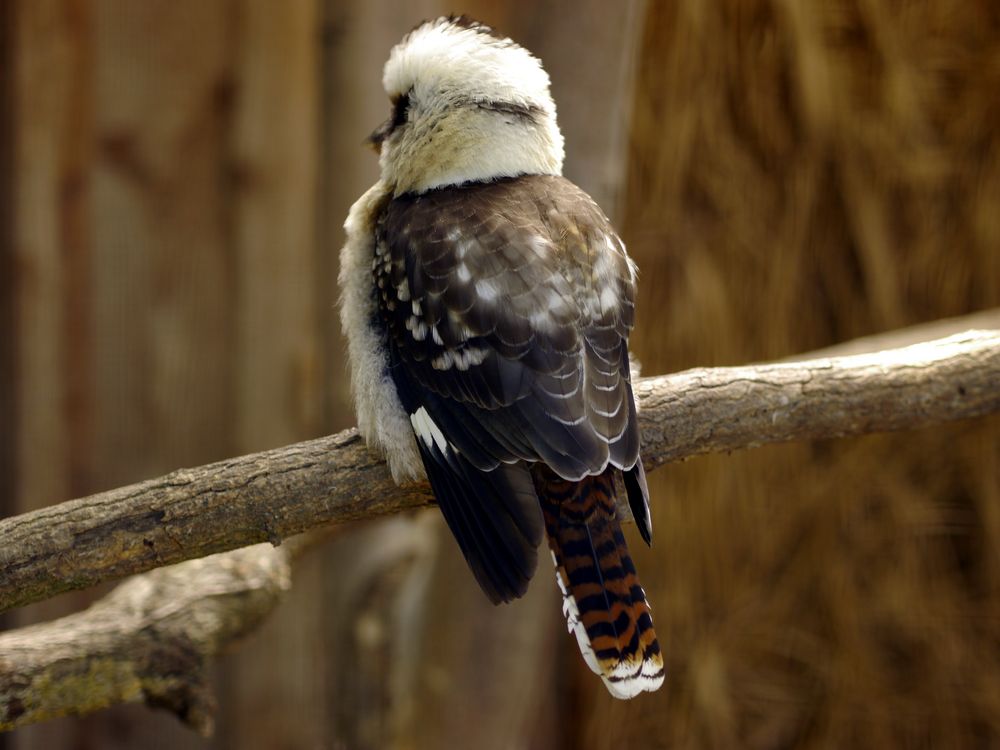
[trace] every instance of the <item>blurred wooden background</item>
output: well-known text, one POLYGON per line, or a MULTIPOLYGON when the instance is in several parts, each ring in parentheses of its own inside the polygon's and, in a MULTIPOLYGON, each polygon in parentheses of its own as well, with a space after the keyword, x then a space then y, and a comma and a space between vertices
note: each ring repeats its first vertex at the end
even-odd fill
MULTIPOLYGON (((197 739, 169 717, 133 705, 0 735, 0 748, 224 748, 987 747, 1000 743, 1000 425, 994 418, 916 433, 772 448, 693 460, 653 474, 655 548, 648 550, 628 531, 671 669, 665 690, 626 704, 615 702, 585 669, 561 619, 552 574, 543 568, 525 600, 495 610, 482 597, 435 512, 360 525, 299 566, 292 596, 268 624, 216 667, 219 723, 213 740, 197 739)), ((0 4, 0 425, 0 513, 11 514, 195 464, 329 433, 352 423, 334 302, 340 227, 350 202, 376 178, 376 161, 360 142, 388 113, 379 77, 390 46, 420 20, 456 9, 432 0, 6 0, 0 4)), ((635 349, 647 373, 773 359, 922 321, 1000 306, 1000 9, 989 0, 754 0, 708 3, 701 0, 473 2, 461 8, 524 43, 547 63, 568 145, 566 173, 594 195, 616 221, 643 273, 635 349)), ((86 591, 4 616, 9 628, 75 610, 102 593, 86 591)))

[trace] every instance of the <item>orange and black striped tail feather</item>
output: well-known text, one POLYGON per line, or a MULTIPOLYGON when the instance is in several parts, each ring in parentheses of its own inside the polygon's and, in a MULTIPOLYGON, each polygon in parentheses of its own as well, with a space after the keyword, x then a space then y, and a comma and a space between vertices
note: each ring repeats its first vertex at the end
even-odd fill
POLYGON ((532 470, 536 491, 542 506, 548 539, 556 567, 557 579, 564 598, 563 609, 570 631, 576 635, 583 656, 591 670, 601 676, 611 694, 619 699, 630 699, 641 692, 657 690, 664 681, 664 665, 647 602, 628 551, 617 515, 614 476, 620 470, 609 467, 604 473, 575 482, 564 480, 543 464, 535 464, 532 470))

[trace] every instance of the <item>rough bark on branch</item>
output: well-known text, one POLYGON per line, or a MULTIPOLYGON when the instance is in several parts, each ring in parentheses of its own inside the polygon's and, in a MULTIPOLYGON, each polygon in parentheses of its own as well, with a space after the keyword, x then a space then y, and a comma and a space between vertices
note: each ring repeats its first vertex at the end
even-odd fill
POLYGON ((291 583, 290 560, 286 550, 263 544, 162 568, 131 578, 85 611, 55 621, 0 634, 0 731, 63 715, 84 714, 119 703, 143 700, 150 706, 169 709, 193 729, 206 736, 212 732, 215 704, 208 682, 208 668, 221 647, 252 631, 272 609, 291 583))
MULTIPOLYGON (((426 505, 431 499, 426 483, 395 487, 386 468, 353 431, 169 474, 163 477, 55 505, 0 521, 0 612, 60 593, 189 559, 268 541, 274 543, 313 527, 385 514, 426 505)), ((782 441, 823 438, 911 428, 1000 411, 1000 331, 974 331, 902 348, 854 356, 741 367, 700 369, 640 380, 636 390, 641 406, 643 456, 648 468, 702 453, 733 450, 782 441)))
POLYGON ((636 392, 643 406, 642 433, 643 457, 647 469, 698 454, 750 448, 771 443, 913 429, 936 423, 1000 412, 1000 331, 973 331, 909 346, 856 355, 732 368, 696 369, 670 375, 641 379, 636 392))

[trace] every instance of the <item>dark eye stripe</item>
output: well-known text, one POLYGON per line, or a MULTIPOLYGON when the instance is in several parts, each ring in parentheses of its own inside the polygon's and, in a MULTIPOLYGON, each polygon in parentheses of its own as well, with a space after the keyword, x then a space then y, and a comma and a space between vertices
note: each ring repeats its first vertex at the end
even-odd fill
POLYGON ((479 109, 492 111, 511 116, 518 119, 531 123, 536 122, 542 113, 542 109, 538 106, 491 100, 476 99, 467 101, 468 106, 472 106, 479 109))
POLYGON ((393 97, 391 101, 393 108, 390 118, 381 124, 367 139, 377 150, 381 148, 381 144, 399 127, 406 123, 410 104, 411 90, 403 94, 393 97))
POLYGON ((408 111, 410 106, 410 91, 394 99, 394 106, 392 118, 392 130, 404 124, 407 120, 408 111))

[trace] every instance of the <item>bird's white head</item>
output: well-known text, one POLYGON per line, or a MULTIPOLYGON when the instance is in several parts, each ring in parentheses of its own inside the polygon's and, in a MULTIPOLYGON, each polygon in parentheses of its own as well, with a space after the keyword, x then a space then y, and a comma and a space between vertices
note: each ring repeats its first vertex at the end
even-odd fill
POLYGON ((549 90, 549 77, 536 57, 513 41, 497 34, 489 27, 464 17, 443 17, 420 25, 394 47, 384 69, 383 84, 393 106, 392 116, 371 135, 371 142, 379 149, 382 180, 397 195, 409 192, 419 193, 438 187, 530 174, 561 174, 564 142, 556 121, 556 109, 549 90))

